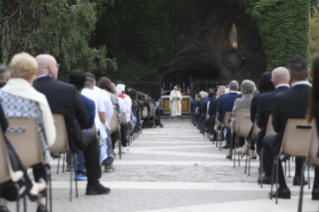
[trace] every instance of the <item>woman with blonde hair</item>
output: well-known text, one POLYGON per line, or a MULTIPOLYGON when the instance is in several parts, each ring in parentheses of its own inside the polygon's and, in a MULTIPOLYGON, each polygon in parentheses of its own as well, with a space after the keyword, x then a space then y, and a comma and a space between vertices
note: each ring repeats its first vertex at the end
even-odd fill
MULTIPOLYGON (((226 93, 226 87, 224 86, 219 86, 217 92, 216 99, 219 99, 220 96, 226 93)), ((217 108, 217 105, 216 106, 217 108)))
MULTIPOLYGON (((10 72, 12 77, 4 87, 0 90, 0 103, 4 113, 7 118, 24 118, 35 119, 39 138, 45 164, 50 164, 50 153, 48 148, 54 144, 56 136, 56 130, 51 110, 45 96, 34 89, 32 85, 38 74, 38 64, 34 57, 26 53, 15 54, 10 63, 10 72)), ((38 191, 42 191, 46 188, 38 184, 34 184, 39 188, 33 194, 29 193, 30 200, 38 200, 39 204, 37 211, 45 211, 45 200, 44 195, 40 195, 38 191)), ((40 164, 32 168, 34 177, 36 182, 41 182, 45 184, 46 174, 46 169, 44 165, 40 164)), ((1 192, 3 197, 10 200, 15 189, 10 190, 12 191, 1 192)), ((16 130, 8 128, 7 131, 11 131, 16 130)))
MULTIPOLYGON (((211 107, 209 111, 209 114, 212 118, 212 123, 211 127, 213 128, 215 124, 216 114, 217 107, 219 98, 221 95, 225 94, 226 90, 226 87, 224 86, 219 86, 217 90, 216 97, 215 99, 214 97, 211 103, 211 107)), ((216 132, 214 130, 213 137, 211 140, 211 141, 215 141, 217 136, 216 132)))

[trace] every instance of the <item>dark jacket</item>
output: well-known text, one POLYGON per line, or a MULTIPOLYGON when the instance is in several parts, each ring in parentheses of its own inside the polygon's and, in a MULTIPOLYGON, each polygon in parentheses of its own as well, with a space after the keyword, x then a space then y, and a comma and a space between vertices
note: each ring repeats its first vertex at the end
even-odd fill
POLYGON ((95 102, 88 98, 83 95, 80 95, 81 98, 84 105, 85 109, 87 113, 88 119, 88 124, 87 129, 92 128, 94 124, 96 108, 95 106, 95 102))
POLYGON ((261 148, 260 149, 261 145, 259 145, 265 135, 269 116, 272 112, 273 99, 274 99, 276 94, 286 91, 290 90, 290 88, 285 86, 281 86, 274 91, 267 93, 262 94, 258 96, 256 119, 257 121, 257 125, 260 129, 259 135, 258 136, 256 142, 258 148, 257 151, 260 152, 261 148))
POLYGON ((219 99, 216 99, 216 96, 214 97, 210 100, 209 110, 208 113, 210 117, 214 117, 216 113, 217 105, 217 100, 219 99))
POLYGON ((232 112, 233 106, 235 101, 238 97, 238 94, 236 93, 227 93, 229 94, 221 95, 219 98, 217 106, 218 119, 219 121, 223 122, 225 113, 228 112, 232 112))
POLYGON ((52 78, 48 76, 37 79, 34 83, 34 88, 45 95, 47 99, 53 114, 60 114, 64 115, 68 136, 70 148, 73 153, 76 153, 84 149, 84 145, 82 138, 82 129, 85 129, 88 125, 88 118, 81 98, 76 88, 72 85, 56 81, 52 78))
POLYGON ((251 121, 254 125, 255 121, 257 112, 258 102, 258 97, 260 96, 254 96, 251 102, 250 111, 250 115, 251 121))
POLYGON ((207 97, 203 99, 202 102, 202 106, 201 104, 202 110, 201 108, 202 114, 202 116, 205 117, 207 112, 207 103, 209 102, 209 98, 207 97))
POLYGON ((275 155, 279 153, 286 125, 288 119, 293 118, 298 118, 303 119, 306 117, 306 113, 308 108, 308 104, 311 88, 309 85, 296 85, 290 90, 276 94, 275 98, 274 98, 272 111, 273 119, 272 123, 275 131, 277 134, 272 143, 272 151, 275 155))
MULTIPOLYGON (((316 122, 316 126, 318 135, 319 138, 319 101, 317 100, 315 104, 314 113, 316 122)), ((317 157, 319 157, 319 152, 318 150, 317 157)))

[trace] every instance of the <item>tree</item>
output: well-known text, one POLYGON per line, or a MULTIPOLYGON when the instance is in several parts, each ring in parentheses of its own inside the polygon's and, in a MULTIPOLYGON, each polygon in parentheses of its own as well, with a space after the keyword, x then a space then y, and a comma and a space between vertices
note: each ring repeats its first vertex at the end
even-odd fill
POLYGON ((112 61, 106 59, 106 50, 105 46, 100 46, 96 49, 90 48, 88 42, 95 28, 96 18, 96 13, 94 9, 94 5, 88 0, 35 0, 31 1, 27 0, 3 0, 1 10, 3 20, 1 24, 3 32, 3 38, 2 42, 3 52, 3 62, 8 63, 14 54, 25 51, 33 55, 37 55, 41 53, 46 53, 55 56, 60 64, 61 76, 69 73, 72 69, 79 68, 89 71, 93 71, 98 66, 103 69, 107 69, 108 65, 113 65, 112 61))

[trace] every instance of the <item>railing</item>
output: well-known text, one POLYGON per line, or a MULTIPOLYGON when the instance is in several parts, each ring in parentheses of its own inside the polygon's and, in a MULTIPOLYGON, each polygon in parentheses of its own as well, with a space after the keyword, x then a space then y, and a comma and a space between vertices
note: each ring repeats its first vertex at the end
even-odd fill
POLYGON ((150 81, 142 80, 144 81, 140 81, 133 83, 131 87, 140 92, 142 92, 148 95, 154 99, 154 100, 158 100, 160 98, 161 94, 161 82, 159 81, 150 81))

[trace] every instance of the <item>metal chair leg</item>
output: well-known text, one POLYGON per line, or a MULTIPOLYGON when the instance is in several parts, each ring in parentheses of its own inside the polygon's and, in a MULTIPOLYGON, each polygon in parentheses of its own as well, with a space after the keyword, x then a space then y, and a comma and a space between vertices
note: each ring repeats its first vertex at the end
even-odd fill
POLYGON ((285 169, 284 173, 286 176, 286 160, 285 163, 285 169))
POLYGON ((262 182, 263 168, 263 148, 262 147, 261 152, 260 156, 261 154, 260 159, 260 171, 259 169, 260 173, 260 187, 263 188, 262 182))
POLYGON ((24 212, 27 212, 27 208, 26 199, 26 194, 23 198, 24 210, 24 212))
POLYGON ((275 165, 276 167, 275 161, 275 157, 274 159, 272 171, 271 187, 270 198, 271 201, 272 199, 273 187, 275 175, 275 165))
POLYGON ((234 161, 233 168, 235 168, 236 164, 236 150, 237 136, 235 139, 235 143, 232 150, 233 150, 233 155, 234 161))
POLYGON ((290 159, 289 157, 288 164, 288 177, 290 177, 290 159))
POLYGON ((57 169, 57 174, 59 174, 59 168, 61 155, 60 153, 59 155, 57 169))
POLYGON ((62 169, 63 174, 65 170, 65 168, 64 170, 65 162, 65 154, 67 153, 63 153, 62 166, 63 166, 62 169))
POLYGON ((71 161, 70 165, 71 169, 70 174, 70 196, 69 199, 71 203, 72 200, 72 188, 73 174, 73 159, 71 155, 71 161))
POLYGON ((304 185, 303 187, 304 179, 304 175, 305 167, 307 163, 307 161, 303 164, 302 169, 301 183, 300 186, 301 184, 300 192, 299 201, 298 208, 298 212, 302 212, 302 208, 303 196, 303 191, 304 185))
POLYGON ((244 174, 246 174, 247 169, 248 155, 249 154, 246 154, 245 165, 245 169, 244 174))
POLYGON ((308 178, 308 187, 310 190, 310 183, 311 185, 310 178, 310 170, 309 172, 310 166, 310 161, 307 161, 306 164, 307 164, 308 178))
MULTIPOLYGON (((78 197, 78 185, 76 175, 76 167, 74 167, 75 179, 75 185, 76 193, 76 197, 78 197)), ((76 154, 73 154, 74 162, 75 165, 77 163, 77 159, 75 155, 76 154)))
POLYGON ((248 176, 250 176, 251 160, 251 152, 250 148, 251 142, 249 145, 249 149, 247 149, 248 151, 249 157, 248 170, 248 176))
POLYGON ((20 187, 17 183, 13 184, 15 185, 17 192, 17 204, 16 202, 17 206, 17 212, 21 211, 20 210, 20 194, 19 196, 20 187))
POLYGON ((279 164, 280 160, 279 162, 279 156, 277 156, 276 161, 276 204, 278 204, 278 185, 279 181, 278 183, 279 179, 278 181, 279 175, 279 164))

